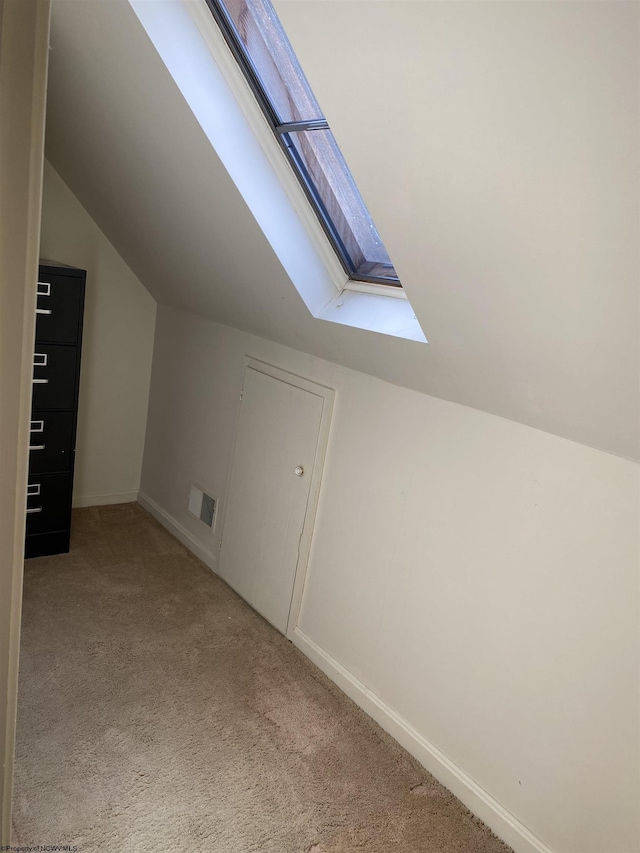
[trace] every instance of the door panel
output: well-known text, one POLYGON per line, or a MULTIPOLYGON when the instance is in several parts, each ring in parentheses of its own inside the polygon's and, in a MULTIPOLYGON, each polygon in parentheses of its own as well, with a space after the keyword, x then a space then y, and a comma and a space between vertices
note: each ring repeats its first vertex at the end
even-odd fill
POLYGON ((286 632, 298 557, 298 549, 305 518, 323 408, 323 398, 249 367, 246 372, 224 528, 220 570, 221 576, 260 613, 282 632, 286 632))

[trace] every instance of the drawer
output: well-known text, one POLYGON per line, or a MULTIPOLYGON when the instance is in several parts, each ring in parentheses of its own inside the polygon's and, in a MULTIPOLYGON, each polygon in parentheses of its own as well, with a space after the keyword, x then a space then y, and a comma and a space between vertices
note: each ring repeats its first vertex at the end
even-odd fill
POLYGON ((31 416, 30 435, 29 474, 35 474, 69 472, 73 466, 73 448, 75 414, 70 411, 44 411, 34 411, 31 416))
POLYGON ((71 504, 72 478, 70 474, 44 474, 42 475, 30 475, 28 481, 26 528, 27 535, 66 530, 70 528, 71 514, 71 504))
POLYGON ((36 340, 42 341, 78 344, 80 338, 84 297, 84 279, 57 274, 48 274, 41 268, 39 274, 37 289, 36 330, 36 340))
POLYGON ((78 347, 65 345, 45 344, 37 342, 35 346, 33 376, 33 391, 32 404, 33 410, 42 409, 73 409, 75 405, 77 374, 77 367, 79 352, 78 347))

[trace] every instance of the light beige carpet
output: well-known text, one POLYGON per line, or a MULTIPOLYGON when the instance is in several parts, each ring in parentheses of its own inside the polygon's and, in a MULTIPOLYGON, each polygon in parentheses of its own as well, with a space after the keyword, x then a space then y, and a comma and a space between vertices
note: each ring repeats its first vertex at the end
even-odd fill
POLYGON ((504 853, 508 849, 292 646, 136 504, 76 510, 71 554, 27 561, 25 580, 13 841, 20 845, 69 844, 81 850, 121 853, 306 853, 393 853, 504 853))

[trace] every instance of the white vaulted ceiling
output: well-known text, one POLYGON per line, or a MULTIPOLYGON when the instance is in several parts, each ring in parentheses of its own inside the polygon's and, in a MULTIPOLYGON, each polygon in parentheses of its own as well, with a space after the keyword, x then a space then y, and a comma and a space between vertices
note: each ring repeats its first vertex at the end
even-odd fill
POLYGON ((638 5, 630 2, 422 2, 418 0, 279 0, 276 7, 382 235, 430 344, 424 345, 316 320, 310 315, 126 1, 54 0, 47 134, 47 157, 156 299, 392 382, 486 411, 627 457, 638 456, 638 5))

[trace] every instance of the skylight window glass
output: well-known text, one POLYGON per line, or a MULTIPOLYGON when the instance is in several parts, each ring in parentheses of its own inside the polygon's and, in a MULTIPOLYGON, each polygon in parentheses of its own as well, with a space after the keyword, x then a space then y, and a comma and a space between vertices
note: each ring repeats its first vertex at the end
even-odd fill
POLYGON ((303 120, 323 119, 322 112, 270 2, 263 0, 225 0, 224 4, 234 25, 236 33, 246 51, 255 71, 276 114, 278 124, 303 120))
POLYGON ((347 273, 354 280, 391 285, 400 287, 400 283, 376 228, 283 29, 269 0, 207 0, 209 5, 271 126, 296 173, 347 273))
POLYGON ((330 130, 315 130, 288 133, 290 139, 314 183, 331 219, 336 225, 344 240, 346 248, 358 269, 367 262, 391 264, 389 258, 334 138, 330 130))

